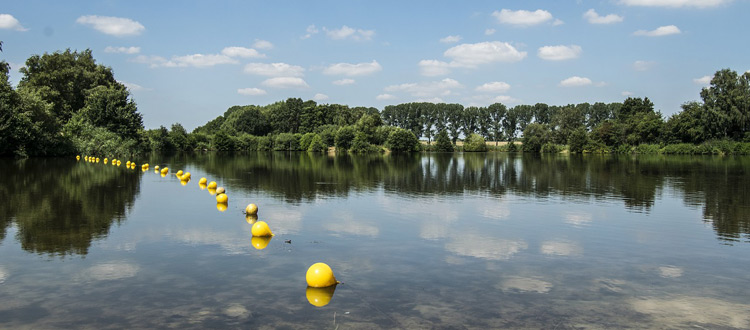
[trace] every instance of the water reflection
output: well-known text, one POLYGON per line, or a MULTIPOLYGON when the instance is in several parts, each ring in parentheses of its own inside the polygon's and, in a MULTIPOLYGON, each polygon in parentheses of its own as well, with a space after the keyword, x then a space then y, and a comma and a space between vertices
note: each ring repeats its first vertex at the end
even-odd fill
POLYGON ((309 303, 314 306, 318 307, 322 307, 328 305, 332 299, 337 285, 333 285, 326 287, 320 288, 310 287, 308 286, 306 290, 306 297, 309 303))
POLYGON ((139 192, 140 175, 133 173, 125 173, 120 169, 96 164, 56 159, 31 159, 15 161, 6 159, 0 162, 0 201, 0 240, 4 238, 6 230, 12 222, 17 228, 17 238, 25 251, 54 256, 77 255, 86 255, 93 240, 105 237, 113 224, 119 224, 131 208, 139 192))
MULTIPOLYGON (((499 199, 511 195, 528 197, 540 201, 555 199, 586 203, 591 202, 622 203, 628 211, 650 213, 657 199, 666 191, 682 195, 687 206, 703 207, 705 221, 711 224, 721 239, 732 241, 750 240, 750 190, 745 189, 750 183, 750 178, 745 174, 750 165, 749 157, 648 156, 568 155, 487 153, 449 154, 444 153, 405 155, 341 155, 333 156, 305 153, 282 153, 278 152, 223 156, 215 154, 175 155, 179 160, 198 166, 213 176, 238 179, 230 183, 233 189, 269 192, 290 203, 313 202, 320 198, 343 196, 380 189, 406 197, 427 198, 434 196, 460 196, 466 193, 488 194, 499 199)), ((586 226, 593 217, 586 213, 570 213, 566 221, 575 226, 586 226)), ((500 219, 508 216, 507 212, 500 207, 484 214, 500 219)))

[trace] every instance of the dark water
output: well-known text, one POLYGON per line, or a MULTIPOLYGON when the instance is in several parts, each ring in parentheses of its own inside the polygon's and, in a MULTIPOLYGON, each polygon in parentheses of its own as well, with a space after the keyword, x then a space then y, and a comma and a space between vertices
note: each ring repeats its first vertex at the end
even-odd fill
POLYGON ((593 156, 486 154, 426 154, 410 156, 328 156, 297 153, 230 155, 210 154, 159 156, 135 160, 153 165, 149 172, 67 159, 0 160, 0 329, 132 329, 136 328, 359 329, 384 328, 427 329, 547 328, 552 329, 650 328, 750 329, 750 158, 709 157, 593 156), (306 268, 318 261, 329 263, 342 283, 333 290, 306 291, 306 268), (259 217, 277 234, 269 242, 253 239, 243 211, 248 202, 260 205, 259 217), (228 189, 229 208, 220 213, 210 192, 199 188, 198 179, 204 176, 228 189), (192 172, 193 180, 183 186, 173 174, 163 177, 152 170, 156 164, 192 172), (308 303, 308 297, 320 300, 321 308, 308 303))

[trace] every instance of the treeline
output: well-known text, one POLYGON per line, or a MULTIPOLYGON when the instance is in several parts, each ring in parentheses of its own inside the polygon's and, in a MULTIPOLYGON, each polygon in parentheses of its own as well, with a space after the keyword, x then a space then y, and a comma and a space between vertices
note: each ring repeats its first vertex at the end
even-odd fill
POLYGON ((479 107, 440 103, 408 103, 386 106, 383 110, 334 104, 324 104, 292 98, 264 106, 251 105, 230 107, 224 114, 188 133, 180 123, 145 131, 141 116, 126 87, 115 80, 111 69, 95 62, 90 50, 75 52, 68 51, 31 56, 20 71, 24 75, 15 90, 8 81, 9 64, 0 60, 0 155, 38 156, 82 153, 92 155, 125 156, 140 152, 204 150, 234 151, 299 150, 323 152, 330 148, 358 153, 392 151, 485 151, 491 148, 502 151, 625 153, 718 153, 750 154, 750 73, 739 74, 728 69, 717 71, 709 87, 703 88, 700 94, 702 101, 684 103, 681 111, 665 120, 648 98, 628 98, 622 103, 586 103, 558 106, 541 103, 508 107, 500 103, 479 107), (419 137, 428 141, 426 145, 420 144, 419 137), (521 145, 515 143, 520 135, 521 145), (487 140, 496 142, 487 146, 487 140))

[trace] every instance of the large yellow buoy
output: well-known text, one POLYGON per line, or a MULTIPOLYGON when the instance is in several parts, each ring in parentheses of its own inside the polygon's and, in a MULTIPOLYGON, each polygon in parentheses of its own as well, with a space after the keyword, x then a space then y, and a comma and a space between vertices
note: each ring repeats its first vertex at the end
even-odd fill
POLYGON ((210 189, 214 189, 214 191, 217 187, 217 183, 215 181, 211 181, 211 183, 210 181, 207 187, 210 189))
POLYGON ((104 164, 108 164, 108 158, 104 158, 103 162, 104 164))
POLYGON ((81 159, 80 155, 77 155, 76 158, 77 161, 80 161, 80 157, 81 159))
POLYGON ((247 214, 245 218, 247 223, 252 225, 253 224, 258 221, 258 216, 253 214, 247 214))
POLYGON ((153 168, 158 171, 159 170, 159 166, 157 165, 153 168))
POLYGON ((127 161, 126 164, 127 167, 129 167, 131 163, 131 161, 127 161))
POLYGON ((251 244, 254 248, 258 250, 262 250, 266 248, 271 240, 272 238, 271 236, 263 237, 258 237, 255 236, 251 237, 251 244))
POLYGON ((199 185, 200 184, 206 185, 207 183, 207 179, 205 177, 201 177, 199 181, 199 185))
POLYGON ((167 173, 168 175, 168 169, 169 171, 168 167, 165 167, 161 169, 161 173, 166 175, 167 173))
POLYGON ((339 283, 336 279, 331 268, 325 263, 320 262, 316 263, 309 267, 306 274, 306 279, 308 286, 316 288, 328 287, 339 283))
POLYGON ((217 205, 216 206, 218 211, 222 212, 226 211, 227 207, 227 204, 225 203, 217 203, 217 205))
POLYGON ((121 161, 119 159, 116 164, 118 165, 116 166, 120 166, 121 165, 121 161))
POLYGON ((191 173, 189 172, 185 172, 182 176, 181 178, 184 180, 188 180, 191 179, 191 173))
POLYGON ((325 287, 307 287, 306 292, 306 297, 309 303, 314 306, 318 307, 322 307, 328 305, 332 299, 336 288, 336 285, 325 287))
POLYGON ((95 160, 96 163, 99 163, 100 162, 100 158, 98 156, 95 160))
POLYGON ((258 210, 258 206, 255 204, 248 204, 245 210, 246 214, 251 215, 257 215, 258 210))
POLYGON ((179 170, 175 173, 177 177, 181 177, 183 175, 183 171, 181 170, 179 170))
POLYGON ((225 188, 221 187, 219 187, 216 189, 216 193, 219 194, 224 194, 226 192, 225 188))
POLYGON ((258 221, 253 224, 251 231, 252 236, 265 237, 272 236, 274 235, 271 231, 267 223, 263 221, 258 221))
POLYGON ((217 191, 216 199, 217 203, 227 203, 228 201, 228 197, 227 195, 223 193, 218 193, 217 191))

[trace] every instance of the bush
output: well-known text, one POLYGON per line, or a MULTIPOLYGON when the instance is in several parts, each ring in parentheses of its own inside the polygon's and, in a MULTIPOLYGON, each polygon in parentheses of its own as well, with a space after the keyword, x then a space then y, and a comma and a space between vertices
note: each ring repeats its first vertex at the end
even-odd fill
POLYGON ((507 151, 510 152, 517 152, 519 148, 513 141, 509 141, 507 145, 507 151))
POLYGON ((540 124, 536 123, 531 123, 526 128, 523 133, 523 143, 522 150, 525 152, 540 152, 543 145, 549 142, 549 128, 545 125, 540 124))
POLYGON ((552 143, 546 143, 540 147, 540 152, 545 153, 559 153, 565 150, 564 146, 552 143))
POLYGON ((463 149, 466 152, 486 152, 487 148, 486 143, 483 137, 478 134, 474 133, 468 136, 464 142, 463 149))
POLYGON ((272 140, 270 136, 260 136, 256 138, 257 142, 257 151, 268 151, 272 150, 273 145, 272 140))
POLYGON ((244 133, 237 137, 237 142, 236 149, 246 151, 253 151, 257 150, 257 137, 246 133, 244 133))
POLYGON ((385 145, 390 134, 393 130, 396 127, 390 126, 378 126, 373 137, 373 143, 377 145, 385 145))
POLYGON ((441 130, 438 134, 436 138, 434 147, 434 151, 443 152, 454 152, 454 147, 450 140, 450 138, 446 130, 441 130))
POLYGON ((393 152, 411 152, 420 150, 420 145, 419 141, 413 132, 400 128, 394 128, 391 132, 386 142, 387 147, 393 152))
POLYGON ((307 151, 314 152, 325 152, 328 150, 328 146, 323 142, 323 138, 320 135, 316 134, 311 141, 309 146, 308 147, 307 151))
POLYGON ((314 138, 314 137, 318 135, 314 133, 306 133, 300 138, 299 143, 300 150, 308 150, 310 144, 314 138))
POLYGON ((335 137, 339 127, 334 125, 326 125, 316 128, 315 131, 316 133, 321 136, 322 141, 327 147, 335 145, 335 137))
POLYGON ((278 151, 294 151, 299 150, 300 145, 299 140, 295 134, 289 133, 281 133, 275 136, 273 150, 278 151))
POLYGON ((335 139, 335 145, 338 150, 345 151, 349 149, 353 140, 355 136, 355 131, 353 126, 344 126, 339 128, 336 134, 335 139))
POLYGON ((367 136, 364 132, 357 132, 353 141, 351 145, 350 151, 354 153, 366 153, 379 150, 369 143, 367 136))
POLYGON ((221 151, 235 151, 235 143, 233 139, 222 131, 218 131, 214 136, 212 140, 212 145, 214 150, 221 151))
POLYGON ((570 135, 568 139, 569 151, 572 153, 582 153, 585 147, 588 143, 588 138, 587 134, 586 129, 581 127, 573 131, 570 135))

